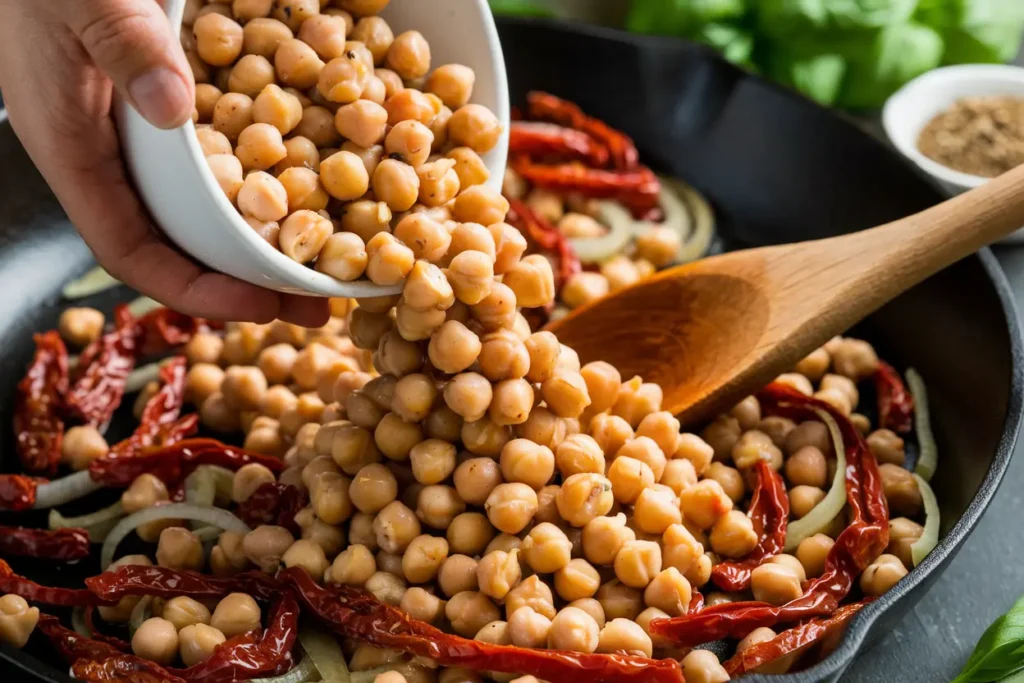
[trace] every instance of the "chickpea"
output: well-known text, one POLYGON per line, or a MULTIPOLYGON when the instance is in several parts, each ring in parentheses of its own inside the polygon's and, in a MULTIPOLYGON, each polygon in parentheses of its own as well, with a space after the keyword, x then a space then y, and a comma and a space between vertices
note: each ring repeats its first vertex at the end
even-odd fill
POLYGON ((322 249, 327 240, 333 233, 333 226, 331 222, 313 211, 305 210, 299 210, 289 216, 281 226, 280 239, 281 250, 291 259, 300 263, 307 263, 313 260, 322 249))
POLYGON ((901 579, 909 573, 899 558, 893 555, 882 554, 874 562, 865 569, 860 578, 860 587, 864 594, 870 596, 880 596, 889 590, 901 579))
POLYGON ((268 59, 273 59, 281 44, 294 38, 292 30, 282 22, 272 18, 256 17, 246 22, 243 28, 243 52, 247 54, 254 54, 262 56, 268 59))
POLYGON ((456 162, 454 169, 459 178, 460 185, 463 189, 485 183, 489 177, 489 172, 484 162, 476 152, 468 147, 456 147, 448 152, 446 157, 456 162))
POLYGON ((506 533, 515 534, 523 530, 531 520, 538 508, 537 494, 530 486, 520 483, 503 483, 496 486, 487 497, 484 507, 489 520, 494 527, 506 533))
POLYGON ((800 578, 791 567, 775 563, 765 563, 754 569, 751 575, 751 588, 756 600, 776 605, 782 605, 799 597, 802 593, 800 578))
POLYGON ((792 488, 789 492, 791 513, 794 518, 798 519, 805 516, 817 505, 825 498, 826 493, 822 489, 811 486, 797 486, 792 488))
POLYGON ((791 456, 785 463, 785 474, 790 484, 796 486, 804 485, 822 488, 827 484, 828 470, 827 462, 823 453, 814 446, 805 446, 791 456))
POLYGON ((804 539, 797 547, 796 556, 805 570, 806 576, 813 578, 819 576, 824 570, 826 559, 834 544, 834 540, 826 535, 820 533, 804 539))
POLYGON ((63 311, 60 317, 58 326, 61 337, 68 343, 74 346, 82 348, 93 342, 102 335, 105 319, 103 314, 96 309, 85 307, 72 307, 63 311))
MULTIPOLYGON (((210 125, 196 126, 196 135, 205 158, 215 155, 233 155, 233 149, 231 142, 224 134, 216 130, 210 125)), ((210 111, 210 118, 212 121, 213 111, 210 111)))
POLYGON ((181 658, 186 667, 190 667, 204 662, 210 658, 216 648, 226 641, 225 635, 217 629, 204 623, 189 624, 182 628, 178 634, 180 653, 181 658))
POLYGON ((468 104, 459 108, 454 112, 449 124, 449 136, 454 145, 467 147, 479 154, 487 153, 496 146, 503 132, 503 128, 495 115, 484 106, 473 104, 468 104))
POLYGON ((422 584, 433 581, 448 557, 449 545, 445 539, 425 535, 421 535, 411 541, 402 558, 401 564, 404 575, 409 582, 422 584))
POLYGON ((616 556, 625 543, 635 540, 635 533, 626 524, 626 516, 621 513, 613 517, 596 517, 583 527, 582 541, 584 556, 593 564, 604 566, 612 565, 616 556))
POLYGON ((657 268, 664 268, 676 261, 681 248, 681 237, 675 229, 667 226, 657 226, 649 229, 637 236, 635 243, 637 254, 642 258, 650 262, 657 268))
POLYGON ((709 529, 724 515, 731 510, 733 506, 732 501, 718 482, 710 479, 705 479, 683 491, 680 495, 680 508, 686 520, 694 524, 701 529, 709 529))
POLYGON ((896 465, 887 463, 879 466, 883 490, 890 509, 895 513, 902 516, 913 517, 919 514, 923 505, 921 494, 916 482, 910 472, 896 465))
POLYGON ((234 203, 243 184, 243 171, 241 163, 233 154, 214 154, 206 158, 209 167, 222 190, 231 202, 234 203))
MULTIPOLYGON (((420 203, 428 207, 442 207, 455 198, 461 188, 458 176, 454 169, 455 161, 448 159, 440 159, 415 166, 420 183, 418 199, 420 203)), ((433 147, 437 145, 436 134, 431 131, 431 136, 434 141, 433 147)))
POLYGON ((176 526, 165 528, 160 532, 158 545, 156 553, 157 562, 159 566, 175 569, 192 570, 197 571, 202 569, 205 560, 202 546, 195 534, 185 528, 176 526))
POLYGON ((554 456, 549 448, 524 439, 516 439, 506 443, 501 452, 500 461, 502 473, 505 481, 524 483, 536 491, 544 487, 552 477, 554 473, 554 456))
POLYGON ((393 501, 379 512, 373 523, 373 527, 378 546, 387 552, 398 553, 404 552, 413 539, 420 535, 421 531, 420 521, 412 510, 399 501, 393 501))
POLYGON ((556 498, 556 502, 560 515, 574 527, 581 528, 594 519, 609 513, 614 503, 611 480, 601 475, 592 473, 582 473, 573 475, 565 479, 556 498))
POLYGON ((418 370, 422 367, 422 356, 420 348, 416 343, 403 339, 397 330, 392 330, 381 336, 377 354, 374 358, 374 364, 379 371, 388 373, 396 377, 402 377, 418 370))
MULTIPOLYGON (((269 169, 285 158, 287 153, 280 131, 272 125, 264 123, 252 123, 239 132, 235 155, 241 162, 244 171, 269 169)), ((244 183, 238 197, 238 201, 246 200, 246 206, 239 205, 242 210, 262 220, 277 220, 284 217, 280 212, 280 207, 287 194, 277 187, 280 183, 273 184, 261 176, 257 176, 260 180, 259 184, 252 186, 243 194, 246 188, 244 183), (258 209, 260 213, 253 213, 253 209, 258 209)))
POLYGON ((278 526, 260 526, 246 534, 241 544, 246 558, 264 572, 271 573, 276 572, 282 557, 294 541, 292 534, 288 530, 278 526))
POLYGON ((614 564, 616 577, 624 584, 631 587, 641 589, 646 588, 651 581, 662 569, 661 547, 656 542, 637 540, 625 542, 615 557, 614 564))
POLYGON ((313 540, 301 539, 294 542, 285 553, 282 560, 286 567, 300 567, 304 569, 313 577, 322 577, 330 565, 323 548, 313 540))
POLYGON ((706 650, 694 649, 685 657, 681 661, 683 672, 686 680, 691 683, 726 683, 730 680, 730 676, 721 665, 718 658, 713 652, 706 650))
POLYGON ((238 58, 242 51, 243 43, 243 29, 238 23, 226 16, 212 12, 198 18, 193 25, 193 33, 198 54, 206 64, 213 66, 229 66, 238 58))
POLYGON ((608 457, 614 456, 623 445, 635 436, 632 427, 621 417, 605 414, 598 414, 592 418, 589 429, 590 434, 608 457))
POLYGON ((432 262, 440 261, 448 249, 451 242, 451 235, 443 225, 425 213, 411 213, 403 218, 395 228, 395 237, 412 249, 416 258, 432 262))
POLYGON ((430 68, 431 54, 430 47, 423 35, 416 31, 407 31, 395 37, 386 51, 386 60, 387 66, 405 80, 415 80, 421 78, 427 74, 430 68))
POLYGON ((673 492, 669 490, 660 490, 653 488, 648 488, 641 491, 634 504, 634 514, 633 521, 639 529, 645 533, 659 535, 665 532, 671 525, 681 523, 682 517, 673 492))
POLYGON ((466 251, 454 256, 446 272, 449 281, 458 300, 470 305, 478 304, 486 298, 490 292, 493 282, 493 261, 488 255, 478 251, 466 251))
POLYGON ((441 567, 438 573, 438 584, 444 594, 450 598, 459 593, 469 591, 477 591, 479 586, 477 576, 478 562, 474 559, 465 555, 456 554, 449 557, 441 567))
POLYGON ((258 410, 267 389, 267 380, 258 367, 248 366, 232 366, 226 370, 221 388, 227 407, 237 410, 258 410))
POLYGON ((399 608, 411 617, 427 623, 436 623, 444 613, 445 602, 421 587, 411 587, 403 594, 399 608))
POLYGON ((769 436, 756 430, 752 430, 744 433, 732 448, 732 459, 738 469, 744 470, 752 467, 762 460, 769 462, 775 470, 782 465, 783 458, 781 450, 776 447, 769 436))
POLYGON ((637 589, 627 586, 616 580, 614 580, 602 585, 596 596, 608 620, 619 618, 635 620, 643 608, 642 592, 637 589))
POLYGON ((795 455, 798 451, 807 446, 813 446, 826 456, 834 455, 830 435, 827 428, 823 423, 815 421, 808 421, 794 427, 786 436, 784 448, 789 455, 795 455))
MULTIPOLYGON (((340 137, 334 125, 334 114, 330 109, 320 106, 308 106, 303 109, 303 114, 298 126, 294 129, 293 134, 309 139, 321 150, 340 143, 340 137)), ((320 153, 321 162, 329 156, 328 154, 320 153)))
MULTIPOLYGON (((698 482, 698 476, 692 462, 684 459, 674 459, 668 461, 660 483, 668 487, 678 497, 684 490, 698 482)), ((744 493, 742 476, 735 470, 722 466, 724 470, 713 470, 711 478, 716 479, 721 485, 724 478, 728 476, 731 485, 728 491, 723 483, 723 488, 734 501, 739 500, 733 496, 738 492, 741 498, 744 493), (714 474, 721 475, 716 478, 714 474)))
POLYGON ((807 396, 811 396, 814 392, 811 382, 803 375, 795 373, 785 373, 776 378, 775 382, 791 388, 807 396))
POLYGON ((596 652, 599 642, 599 629, 596 621, 586 612, 574 607, 565 607, 552 620, 548 638, 548 647, 552 649, 588 653, 596 652))
POLYGON ((887 429, 878 429, 867 436, 866 441, 870 450, 880 464, 889 464, 902 467, 905 462, 904 440, 891 430, 887 429))
POLYGON ((397 498, 398 492, 398 485, 394 476, 385 466, 378 464, 370 464, 360 469, 353 479, 349 492, 353 505, 362 512, 375 514, 397 498))
MULTIPOLYGON (((432 336, 428 348, 428 355, 432 364, 440 371, 453 374, 461 372, 469 368, 477 359, 482 348, 482 344, 478 336, 462 323, 454 320, 449 320, 432 336)), ((476 412, 470 414, 475 416, 476 412)))
POLYGON ((131 640, 132 650, 135 655, 155 662, 162 665, 168 665, 174 661, 179 649, 179 637, 177 631, 172 623, 164 619, 154 617, 144 621, 136 631, 131 640))
POLYGON ((508 614, 508 634, 511 644, 519 647, 542 648, 546 646, 551 627, 551 619, 543 614, 539 613, 529 606, 523 606, 508 614))
POLYGON ((612 462, 608 470, 608 478, 611 482, 613 495, 618 502, 625 504, 632 504, 636 502, 642 491, 655 484, 655 477, 649 465, 643 462, 625 455, 618 455, 612 462))
POLYGON ((61 446, 62 461, 69 465, 74 471, 81 471, 87 469, 90 463, 97 459, 106 455, 109 451, 109 447, 105 439, 96 428, 86 425, 71 427, 65 434, 61 446))
POLYGON ((519 550, 514 549, 510 552, 498 550, 488 553, 480 560, 477 570, 477 579, 481 592, 496 600, 502 600, 520 581, 522 574, 519 558, 519 550))
POLYGON ((499 620, 500 616, 498 609, 484 593, 472 591, 464 591, 453 596, 448 602, 445 608, 445 613, 453 629, 456 633, 465 637, 472 637, 488 624, 499 620))
POLYGON ((617 618, 607 623, 601 630, 597 652, 607 654, 617 654, 651 658, 653 651, 653 643, 651 638, 646 632, 643 626, 632 620, 621 618, 617 618))
POLYGON ((393 126, 405 120, 414 120, 429 126, 437 115, 439 110, 426 94, 414 89, 406 88, 393 94, 385 100, 384 105, 389 114, 388 124, 393 126))
POLYGON ((612 414, 622 417, 629 423, 631 427, 636 428, 645 416, 660 410, 663 397, 661 388, 657 384, 643 383, 639 377, 635 377, 622 384, 616 402, 612 408, 612 414))
POLYGON ((400 160, 416 168, 422 166, 430 155, 434 139, 433 133, 426 125, 414 120, 408 120, 400 122, 389 130, 385 142, 385 153, 392 159, 400 158, 400 160))
POLYGON ((364 586, 377 570, 376 562, 370 548, 361 544, 350 545, 335 558, 330 572, 331 580, 336 583, 360 587, 364 586))
POLYGON ((377 198, 385 203, 394 212, 408 211, 415 203, 419 193, 420 180, 414 168, 407 164, 397 160, 388 158, 379 162, 372 175, 372 189, 377 198))
POLYGON ((367 581, 364 588, 376 598, 386 604, 397 607, 400 603, 402 597, 407 589, 405 581, 394 574, 378 571, 367 581))
POLYGON ((362 197, 369 188, 369 175, 361 159, 351 152, 341 151, 321 161, 320 174, 320 179, 326 191, 333 197, 341 201, 351 201, 362 197))
POLYGON ((211 618, 211 612, 206 606, 187 596, 179 596, 167 601, 161 612, 162 618, 172 623, 176 630, 180 631, 186 627, 198 624, 208 625, 211 618))
POLYGON ((557 446, 555 454, 556 463, 559 471, 563 477, 567 478, 575 474, 586 473, 595 473, 600 474, 606 471, 606 464, 603 450, 593 437, 583 434, 575 434, 568 437, 557 446))
POLYGON ((249 499, 262 485, 275 482, 276 478, 273 472, 264 465, 257 463, 250 463, 243 466, 234 474, 232 488, 232 500, 237 503, 242 503, 249 499))
POLYGON ((737 510, 731 510, 721 517, 712 528, 710 536, 711 547, 718 554, 727 558, 734 559, 742 558, 751 552, 758 543, 758 534, 755 530, 751 519, 745 514, 737 510))
MULTIPOLYGON (((554 581, 556 590, 561 598, 572 603, 593 598, 600 586, 600 574, 592 565, 582 558, 576 558, 571 560, 563 567, 555 572, 554 581)), ((603 610, 600 615, 599 625, 603 625, 603 610)), ((595 600, 595 605, 600 608, 595 600)))
POLYGON ((835 372, 858 382, 874 373, 880 363, 873 347, 867 342, 860 340, 844 338, 834 345, 831 351, 832 361, 835 372))
POLYGON ((481 419, 489 407, 492 397, 492 386, 483 376, 475 373, 468 372, 457 375, 444 388, 443 395, 446 403, 449 408, 468 422, 472 422, 481 419))
POLYGON ((20 596, 13 594, 8 594, 0 597, 0 640, 18 649, 23 648, 27 643, 38 622, 40 612, 38 607, 30 607, 27 601, 20 596))

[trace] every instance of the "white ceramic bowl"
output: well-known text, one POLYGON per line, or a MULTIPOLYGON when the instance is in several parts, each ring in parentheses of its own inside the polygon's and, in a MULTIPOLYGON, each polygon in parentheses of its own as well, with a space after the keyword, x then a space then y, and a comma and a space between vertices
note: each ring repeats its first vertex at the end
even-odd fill
MULTIPOLYGON (((192 122, 169 132, 151 126, 126 104, 119 103, 116 111, 125 158, 139 193, 159 227, 177 246, 210 268, 269 289, 298 294, 337 297, 374 296, 397 293, 402 286, 380 287, 367 281, 343 283, 293 261, 264 241, 246 224, 219 187, 202 154, 192 122)), ((510 111, 506 71, 496 28, 486 0, 393 0, 382 14, 397 34, 410 28, 420 31, 431 45, 433 67, 455 62, 472 67, 477 75, 472 101, 491 108, 506 129, 496 149, 483 157, 490 172, 489 186, 500 191, 507 155, 510 111)), ((181 24, 185 0, 169 0, 164 2, 175 36, 181 24)))
MULTIPOLYGON (((936 115, 948 109, 958 100, 965 97, 1004 95, 1024 97, 1024 69, 1016 66, 979 64, 945 67, 926 73, 907 84, 887 101, 883 111, 882 120, 885 131, 893 145, 906 157, 930 175, 952 196, 985 183, 989 178, 960 172, 945 166, 927 157, 918 150, 917 141, 922 130, 936 115)), ((1024 241, 1024 229, 1013 234, 1004 241, 1015 242, 1024 241)))

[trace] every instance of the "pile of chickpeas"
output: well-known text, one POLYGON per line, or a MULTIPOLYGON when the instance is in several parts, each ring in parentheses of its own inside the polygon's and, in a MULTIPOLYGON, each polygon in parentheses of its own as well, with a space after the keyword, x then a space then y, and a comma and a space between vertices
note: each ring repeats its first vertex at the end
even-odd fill
MULTIPOLYGON (((553 314, 554 319, 560 317, 569 310, 577 308, 650 277, 657 271, 676 263, 682 246, 682 238, 677 230, 669 226, 656 224, 650 226, 632 240, 624 252, 611 257, 601 263, 597 270, 585 270, 570 277, 559 292, 559 306, 553 314)), ((521 200, 539 216, 547 221, 569 240, 599 238, 608 233, 609 228, 600 222, 600 202, 574 194, 565 194, 539 187, 532 187, 512 169, 507 168, 503 181, 503 196, 521 200)))
MULTIPOLYGON (((757 398, 748 397, 697 434, 682 432, 678 421, 661 407, 661 389, 638 378, 624 379, 606 362, 581 365, 575 353, 547 332, 531 332, 518 310, 509 278, 490 278, 490 293, 446 287, 453 275, 418 276, 432 265, 419 261, 402 297, 372 300, 333 300, 331 322, 317 330, 286 324, 230 324, 224 333, 198 333, 184 350, 189 362, 186 393, 210 431, 245 434, 246 448, 282 457, 286 466, 279 479, 308 492, 311 504, 297 516, 300 538, 279 526, 261 526, 244 535, 226 531, 207 555, 195 534, 174 520, 155 521, 137 530, 142 539, 157 543, 156 564, 228 576, 244 570, 300 566, 327 583, 361 587, 412 616, 468 638, 515 646, 680 658, 688 682, 721 682, 729 679, 715 654, 704 650, 684 651, 648 633, 651 620, 686 614, 694 590, 705 590, 706 605, 751 598, 779 606, 801 595, 804 580, 818 576, 846 517, 754 570, 749 593, 726 595, 708 583, 713 565, 751 553, 759 538, 743 508, 755 485, 755 464, 765 459, 785 476, 793 520, 803 517, 824 498, 835 473, 836 456, 825 424, 762 416, 757 398), (429 331, 404 321, 410 300, 440 313, 429 331)), ((859 578, 864 595, 882 595, 912 567, 909 548, 921 535, 921 495, 904 465, 903 439, 855 412, 860 400, 857 384, 877 369, 877 355, 865 341, 837 337, 777 380, 848 414, 880 462, 885 495, 893 514, 890 547, 859 578)), ((187 603, 194 624, 157 604, 133 641, 136 654, 160 661, 200 662, 228 632, 216 615, 241 610, 250 625, 259 620, 259 607, 234 595, 215 607, 187 603)), ((515 678, 442 668, 394 652, 348 642, 345 650, 355 672, 390 667, 407 682, 468 683, 515 678)), ((161 480, 143 474, 122 495, 126 513, 170 499, 161 480)), ((260 464, 249 464, 234 475, 231 499, 239 504, 275 475, 260 464)), ((69 442, 68 462, 85 462, 104 449, 69 442)), ((109 621, 127 621, 136 597, 100 613, 109 621)), ((764 627, 740 641, 740 650, 776 635, 764 627)), ((794 662, 788 657, 765 668, 785 672, 794 662)), ((498 250, 486 248, 484 263, 499 262, 498 250)), ((157 386, 142 391, 138 408, 157 386)), ((550 270, 543 288, 550 299, 550 270)), ((119 562, 148 563, 135 556, 119 562)))
POLYGON ((233 1, 189 2, 181 37, 197 82, 195 118, 200 146, 221 188, 254 230, 290 258, 344 282, 365 276, 378 285, 394 285, 409 275, 416 258, 449 265, 438 233, 451 230, 453 220, 490 226, 508 209, 499 195, 483 186, 489 175, 480 155, 496 147, 504 127, 487 107, 470 103, 475 80, 473 69, 459 64, 440 65, 432 70, 430 45, 417 30, 395 35, 386 21, 377 15, 389 0, 237 0, 233 1))

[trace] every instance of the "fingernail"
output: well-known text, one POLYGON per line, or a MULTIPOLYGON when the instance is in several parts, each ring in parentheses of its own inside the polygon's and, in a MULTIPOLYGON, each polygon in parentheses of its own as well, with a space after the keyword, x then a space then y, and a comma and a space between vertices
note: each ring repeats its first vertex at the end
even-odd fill
POLYGON ((193 105, 186 86, 181 77, 175 72, 165 67, 158 67, 137 77, 128 84, 129 95, 142 116, 155 126, 162 128, 169 128, 180 125, 186 121, 193 105))

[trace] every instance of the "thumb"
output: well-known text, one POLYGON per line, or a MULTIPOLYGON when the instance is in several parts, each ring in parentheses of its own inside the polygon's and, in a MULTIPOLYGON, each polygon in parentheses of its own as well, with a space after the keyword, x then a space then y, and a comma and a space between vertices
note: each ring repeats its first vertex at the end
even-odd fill
POLYGON ((70 0, 64 3, 65 19, 97 66, 110 78, 121 95, 127 99, 142 116, 155 126, 168 129, 181 125, 189 119, 194 106, 194 86, 191 71, 179 42, 171 29, 166 15, 156 0, 70 0))

